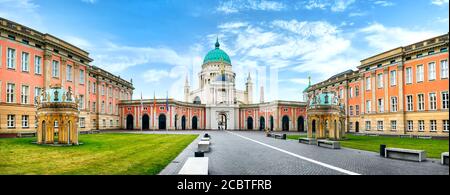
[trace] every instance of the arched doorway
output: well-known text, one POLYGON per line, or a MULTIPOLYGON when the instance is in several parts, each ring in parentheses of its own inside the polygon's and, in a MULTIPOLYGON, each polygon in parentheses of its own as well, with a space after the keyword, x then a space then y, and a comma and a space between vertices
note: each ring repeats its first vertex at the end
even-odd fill
POLYGON ((144 114, 142 118, 142 129, 145 130, 149 130, 150 128, 149 123, 150 125, 150 119, 148 115, 149 114, 144 114))
POLYGON ((163 114, 160 115, 158 121, 159 119, 159 130, 165 130, 166 128, 166 116, 163 114))
POLYGON ((132 130, 134 129, 133 124, 133 120, 134 120, 132 115, 128 115, 126 119, 126 129, 128 130, 132 130))
POLYGON ((227 115, 224 113, 220 113, 218 117, 219 117, 218 120, 218 125, 219 129, 223 130, 227 130, 227 115))
POLYGON ((198 129, 198 125, 197 122, 198 124, 198 120, 197 116, 194 116, 192 119, 192 128, 193 130, 197 130, 198 129))
POLYGON ((264 117, 260 117, 260 126, 259 130, 262 131, 266 130, 265 129, 265 118, 264 117))
POLYGON ((312 128, 312 133, 314 134, 316 131, 316 120, 312 120, 312 126, 311 124, 312 128))
POLYGON ((174 123, 175 121, 174 126, 175 124, 175 130, 179 129, 178 128, 178 123, 177 125, 178 121, 178 115, 176 114, 174 118, 175 118, 174 121, 175 119, 174 123))
POLYGON ((253 130, 253 118, 252 117, 248 117, 247 120, 247 129, 249 130, 253 130))
POLYGON ((45 143, 46 137, 46 131, 47 133, 46 125, 45 121, 42 121, 42 139, 41 137, 42 143, 45 143))
POLYGON ((356 122, 355 125, 355 132, 357 132, 358 134, 359 130, 359 122, 356 122))
POLYGON ((288 116, 284 116, 282 119, 282 131, 289 131, 289 118, 288 116))
POLYGON ((181 124, 182 130, 186 130, 186 117, 184 116, 182 116, 181 120, 181 124))
POLYGON ((270 116, 270 131, 273 131, 274 127, 274 120, 273 116, 270 116))
POLYGON ((300 116, 297 121, 298 130, 299 132, 303 132, 305 131, 304 124, 304 120, 303 116, 300 116))

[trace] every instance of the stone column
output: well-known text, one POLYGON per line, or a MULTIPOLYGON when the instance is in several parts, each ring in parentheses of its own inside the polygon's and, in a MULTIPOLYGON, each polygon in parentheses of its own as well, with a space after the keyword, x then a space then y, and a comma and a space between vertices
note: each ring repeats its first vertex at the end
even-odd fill
POLYGON ((375 111, 377 107, 376 104, 377 106, 376 97, 376 90, 377 86, 376 79, 376 73, 377 72, 373 71, 371 73, 371 91, 372 95, 371 100, 371 112, 369 113, 377 113, 373 111, 375 111))
POLYGON ((52 75, 51 73, 52 67, 52 55, 50 51, 46 50, 45 49, 44 56, 44 64, 43 68, 44 82, 44 89, 48 89, 49 88, 52 75))
MULTIPOLYGON (((389 77, 390 79, 389 71, 388 67, 385 67, 383 71, 384 76, 383 80, 384 79, 384 111, 385 112, 387 113, 390 112, 389 106, 390 100, 388 90, 390 86, 389 77)), ((386 129, 385 127, 384 129, 386 129)))
POLYGON ((67 59, 65 57, 61 57, 60 64, 60 82, 62 83, 60 83, 63 88, 65 88, 65 84, 67 76, 66 73, 67 73, 66 70, 67 66, 66 68, 67 59))
POLYGON ((398 65, 397 72, 398 84, 397 82, 398 90, 398 112, 402 114, 401 121, 398 121, 398 125, 397 129, 400 129, 404 135, 405 134, 406 134, 405 114, 404 103, 404 91, 403 87, 404 83, 404 70, 403 72, 404 67, 404 63, 402 60, 398 65))

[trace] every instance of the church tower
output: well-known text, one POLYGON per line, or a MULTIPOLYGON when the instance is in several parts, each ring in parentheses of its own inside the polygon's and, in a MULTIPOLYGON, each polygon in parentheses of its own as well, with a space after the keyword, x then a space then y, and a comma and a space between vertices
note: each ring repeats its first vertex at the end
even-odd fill
POLYGON ((189 98, 190 88, 188 79, 188 75, 186 75, 186 77, 184 89, 184 100, 185 102, 189 102, 189 98))
POLYGON ((253 103, 253 84, 250 73, 249 73, 246 84, 247 100, 248 105, 253 103))

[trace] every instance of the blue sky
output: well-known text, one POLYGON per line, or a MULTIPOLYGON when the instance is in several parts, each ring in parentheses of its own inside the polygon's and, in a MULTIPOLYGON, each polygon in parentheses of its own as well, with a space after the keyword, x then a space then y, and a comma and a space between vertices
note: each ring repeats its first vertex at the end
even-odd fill
POLYGON ((359 61, 383 51, 449 32, 449 15, 448 0, 309 0, 302 1, 282 0, 156 0, 147 1, 129 0, 0 0, 0 16, 28 26, 42 32, 52 34, 88 51, 94 60, 92 64, 103 68, 128 80, 132 77, 135 88, 134 98, 139 98, 142 91, 144 98, 152 98, 154 90, 158 97, 165 97, 168 90, 170 97, 182 100, 184 80, 187 74, 191 83, 191 89, 197 89, 197 75, 204 57, 209 50, 213 49, 216 36, 220 39, 222 48, 230 55, 234 70, 237 74, 237 89, 244 89, 246 77, 250 71, 255 84, 254 100, 259 100, 259 86, 264 86, 266 99, 301 100, 303 90, 307 85, 307 77, 312 76, 313 83, 321 81, 337 73, 350 69, 354 69, 359 65, 359 61))

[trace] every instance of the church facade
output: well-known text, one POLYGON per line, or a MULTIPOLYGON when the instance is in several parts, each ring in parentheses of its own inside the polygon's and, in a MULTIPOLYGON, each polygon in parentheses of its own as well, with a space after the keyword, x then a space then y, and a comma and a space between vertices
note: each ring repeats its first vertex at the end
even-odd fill
POLYGON ((259 103, 254 103, 253 98, 253 81, 249 73, 245 86, 245 90, 237 90, 235 80, 236 74, 233 70, 231 60, 227 53, 220 49, 220 44, 217 39, 214 49, 207 54, 204 59, 201 70, 198 74, 198 89, 192 90, 187 77, 184 88, 184 101, 169 99, 135 100, 128 101, 124 101, 120 104, 122 125, 124 129, 134 130, 138 129, 147 130, 201 130, 205 129, 222 130, 261 130, 284 131, 305 131, 306 107, 306 103, 291 101, 282 101, 264 102, 262 97, 259 103))

